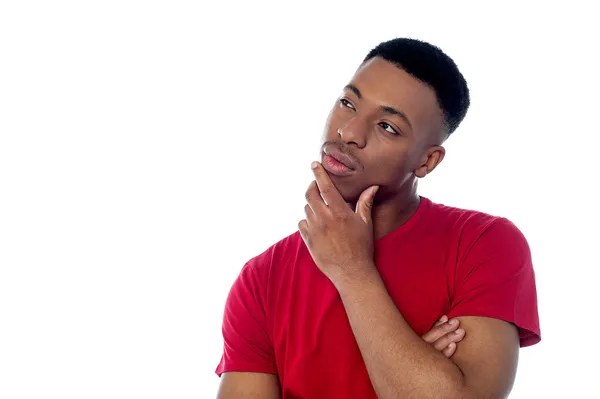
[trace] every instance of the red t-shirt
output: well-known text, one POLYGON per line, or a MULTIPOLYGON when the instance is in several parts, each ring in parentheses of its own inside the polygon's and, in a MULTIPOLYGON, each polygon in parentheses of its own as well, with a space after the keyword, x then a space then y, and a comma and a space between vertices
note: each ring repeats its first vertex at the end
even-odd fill
MULTIPOLYGON (((232 287, 226 303, 223 323, 224 353, 215 373, 240 371, 278 374, 284 398, 329 398, 376 398, 362 358, 337 290, 316 266, 300 235, 296 232, 277 243, 245 265, 232 287)), ((375 242, 375 263, 391 297, 405 319, 417 334, 422 335, 445 313, 449 318, 460 316, 482 316, 500 319, 513 323, 519 328, 521 347, 532 345, 540 341, 536 288, 529 247, 522 233, 509 220, 479 212, 443 206, 421 196, 421 203, 415 214, 402 226, 375 242)))

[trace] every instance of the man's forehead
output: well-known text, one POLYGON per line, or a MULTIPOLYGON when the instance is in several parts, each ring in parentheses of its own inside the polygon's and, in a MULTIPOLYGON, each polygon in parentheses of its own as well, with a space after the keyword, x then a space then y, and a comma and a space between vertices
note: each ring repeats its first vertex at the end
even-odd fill
POLYGON ((430 91, 435 95, 429 87, 397 66, 379 57, 375 57, 364 64, 357 70, 350 83, 366 94, 370 91, 381 95, 400 96, 404 93, 411 92, 414 96, 415 92, 430 91))

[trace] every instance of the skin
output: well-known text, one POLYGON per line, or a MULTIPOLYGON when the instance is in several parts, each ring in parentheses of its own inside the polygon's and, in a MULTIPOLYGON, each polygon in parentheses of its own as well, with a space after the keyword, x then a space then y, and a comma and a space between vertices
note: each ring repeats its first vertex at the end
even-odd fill
MULTIPOLYGON (((508 396, 514 381, 518 360, 519 338, 516 326, 503 321, 480 317, 459 317, 462 342, 448 350, 450 344, 433 339, 434 332, 418 337, 404 319, 390 298, 374 264, 373 255, 373 241, 396 229, 410 218, 418 208, 417 181, 433 171, 444 158, 445 151, 442 145, 447 136, 443 115, 432 89, 391 63, 376 57, 360 67, 330 112, 324 131, 322 147, 324 151, 334 148, 346 154, 354 163, 355 169, 350 176, 340 177, 327 172, 318 161, 312 165, 315 178, 306 191, 306 219, 299 222, 299 230, 317 266, 331 281, 339 292, 374 388, 379 398, 502 398, 508 396)), ((277 377, 250 373, 225 373, 222 380, 219 398, 279 398, 280 392, 277 377)), ((449 329, 449 323, 443 322, 433 328, 444 326, 449 329)))

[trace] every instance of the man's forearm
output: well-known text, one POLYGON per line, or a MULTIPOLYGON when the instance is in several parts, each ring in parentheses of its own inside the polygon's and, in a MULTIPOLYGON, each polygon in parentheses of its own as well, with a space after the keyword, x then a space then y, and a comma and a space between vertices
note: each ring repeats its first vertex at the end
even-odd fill
POLYGON ((406 322, 394 304, 374 266, 373 271, 359 281, 349 281, 337 284, 338 289, 372 383, 379 398, 383 399, 394 398, 468 398, 472 397, 467 390, 462 372, 454 363, 421 339, 406 322))

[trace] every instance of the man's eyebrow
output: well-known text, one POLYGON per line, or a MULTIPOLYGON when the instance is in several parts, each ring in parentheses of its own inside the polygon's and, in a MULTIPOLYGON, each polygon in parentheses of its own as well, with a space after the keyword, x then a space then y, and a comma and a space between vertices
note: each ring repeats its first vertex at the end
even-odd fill
MULTIPOLYGON (((407 123, 411 130, 413 130, 413 127, 405 113, 402 112, 397 109, 390 106, 380 106, 379 108, 382 112, 400 117, 402 119, 407 123)), ((362 99, 362 95, 360 91, 356 86, 352 84, 345 85, 345 89, 353 92, 358 98, 358 99, 362 99)))
POLYGON ((362 95, 360 91, 357 87, 352 84, 349 84, 345 86, 345 89, 348 90, 352 91, 360 100, 362 97, 362 95))
POLYGON ((406 122, 411 129, 412 130, 413 128, 411 123, 407 116, 402 112, 392 107, 388 106, 380 106, 380 109, 382 112, 398 116, 406 122))

